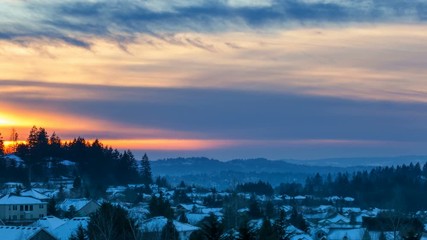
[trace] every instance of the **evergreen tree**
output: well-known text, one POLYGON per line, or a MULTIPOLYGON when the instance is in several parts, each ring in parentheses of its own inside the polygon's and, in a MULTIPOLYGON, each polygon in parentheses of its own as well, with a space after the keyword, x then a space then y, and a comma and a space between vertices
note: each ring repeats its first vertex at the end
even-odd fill
POLYGON ((67 210, 64 214, 64 217, 71 219, 75 217, 77 212, 75 206, 73 205, 71 205, 68 210, 68 212, 67 210))
POLYGON ((367 229, 364 231, 364 233, 362 239, 363 240, 371 240, 371 237, 367 229))
POLYGON ((250 200, 249 211, 248 213, 250 218, 255 219, 260 218, 262 217, 262 213, 259 204, 254 195, 253 195, 250 200))
POLYGON ((305 232, 308 232, 309 228, 308 224, 307 223, 303 217, 302 214, 299 214, 296 207, 293 207, 291 216, 290 217, 290 223, 295 227, 305 232))
POLYGON ((256 238, 253 228, 250 226, 248 221, 247 220, 243 222, 239 228, 239 235, 238 240, 255 240, 256 238))
POLYGON ((110 203, 104 202, 96 212, 92 214, 89 222, 87 227, 87 231, 89 239, 94 240, 114 239, 121 240, 135 240, 140 239, 141 235, 136 224, 135 220, 129 217, 128 212, 119 206, 114 206, 110 203))
POLYGON ((56 202, 55 198, 52 197, 49 201, 47 207, 47 215, 52 216, 58 216, 57 210, 56 207, 56 202))
POLYGON ((179 222, 184 223, 189 223, 188 219, 185 212, 183 212, 180 216, 178 220, 179 222))
POLYGON ((179 234, 174 224, 172 219, 168 219, 167 223, 163 228, 161 234, 161 240, 178 240, 179 238, 179 234))
POLYGON ((286 229, 288 225, 286 221, 286 214, 284 210, 282 208, 279 212, 279 217, 274 223, 273 227, 275 232, 276 232, 276 236, 280 239, 286 239, 286 229))
POLYGON ((0 157, 4 155, 5 151, 4 143, 3 138, 0 132, 0 157))
POLYGON ((154 195, 153 195, 149 203, 149 209, 151 217, 162 216, 166 217, 167 218, 173 218, 174 214, 173 210, 168 200, 164 199, 162 195, 161 194, 158 198, 154 195))
POLYGON ((271 219, 272 218, 274 218, 276 214, 275 211, 274 206, 272 202, 273 201, 267 201, 265 205, 265 216, 271 219))
POLYGON ((272 225, 269 219, 268 218, 264 218, 262 225, 259 231, 259 240, 273 240, 277 239, 277 237, 274 230, 272 225))
POLYGON ((142 183, 149 185, 153 183, 151 167, 147 154, 144 154, 141 161, 141 169, 142 183))
POLYGON ((387 239, 383 231, 380 233, 379 240, 387 240, 387 239))
POLYGON ((71 240, 86 240, 88 239, 87 236, 86 232, 82 225, 80 224, 77 229, 75 233, 71 235, 72 236, 68 239, 71 240))
POLYGON ((210 215, 204 219, 202 224, 201 231, 202 231, 203 239, 208 240, 220 240, 224 230, 222 225, 221 222, 219 222, 217 217, 212 213, 210 213, 210 215))

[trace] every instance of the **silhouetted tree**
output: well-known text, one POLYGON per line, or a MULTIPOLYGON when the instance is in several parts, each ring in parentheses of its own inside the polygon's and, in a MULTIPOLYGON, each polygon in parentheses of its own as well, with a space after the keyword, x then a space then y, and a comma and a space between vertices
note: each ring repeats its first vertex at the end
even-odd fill
POLYGON ((179 238, 179 234, 174 224, 172 219, 168 219, 168 220, 166 224, 163 228, 161 234, 161 240, 178 240, 179 238))
POLYGON ((103 203, 97 211, 93 214, 92 214, 87 228, 89 239, 94 240, 114 239, 123 240, 135 240, 140 239, 141 235, 139 231, 136 223, 133 219, 129 217, 128 212, 119 206, 114 206, 110 203, 103 203))
POLYGON ((212 213, 210 213, 210 215, 203 220, 201 228, 203 239, 208 240, 220 240, 224 230, 222 225, 221 222, 219 222, 217 217, 212 213))
POLYGON ((56 207, 56 201, 54 197, 53 197, 49 199, 47 207, 47 215, 54 216, 58 216, 58 213, 56 207))
POLYGON ((88 240, 86 231, 81 224, 80 224, 77 229, 75 233, 71 235, 72 236, 68 239, 71 240, 88 240))
POLYGON ((149 185, 153 183, 151 167, 147 154, 144 154, 141 161, 141 169, 142 183, 149 185))

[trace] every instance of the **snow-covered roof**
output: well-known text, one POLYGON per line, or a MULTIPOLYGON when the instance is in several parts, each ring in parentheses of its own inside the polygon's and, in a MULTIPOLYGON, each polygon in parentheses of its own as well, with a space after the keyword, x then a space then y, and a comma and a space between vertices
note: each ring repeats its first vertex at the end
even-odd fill
POLYGON ((81 225, 83 228, 87 228, 88 223, 90 219, 89 217, 76 217, 66 222, 52 231, 53 234, 60 240, 68 240, 72 234, 74 234, 79 226, 81 225))
POLYGON ((349 240, 357 240, 362 239, 365 229, 361 228, 356 228, 352 229, 330 229, 329 233, 328 234, 328 239, 331 240, 342 240, 346 235, 348 239, 349 240))
POLYGON ((80 210, 88 204, 91 200, 84 198, 80 199, 66 199, 61 203, 59 204, 59 208, 64 211, 68 211, 71 205, 72 207, 72 204, 75 208, 77 212, 78 211, 80 210))
POLYGON ((34 236, 39 232, 42 231, 46 231, 39 227, 27 227, 7 226, 0 226, 0 235, 2 240, 26 240, 30 239, 34 236))
POLYGON ((208 214, 196 213, 187 213, 186 216, 188 220, 189 223, 195 225, 201 221, 205 218, 209 216, 208 214))
MULTIPOLYGON (((163 217, 155 217, 146 220, 141 224, 141 228, 143 231, 150 232, 160 232, 167 223, 167 218, 163 217)), ((195 231, 199 229, 198 227, 189 224, 181 223, 177 221, 174 220, 173 222, 178 232, 186 232, 195 231)))
POLYGON ((14 154, 9 154, 4 157, 7 159, 14 160, 18 165, 20 164, 24 164, 24 161, 18 156, 14 154))
POLYGON ((72 161, 66 160, 61 160, 63 161, 59 162, 61 165, 68 166, 72 166, 76 165, 76 163, 72 161))
POLYGON ((203 208, 205 207, 197 204, 180 204, 176 207, 180 207, 188 211, 191 211, 194 207, 198 209, 203 208))
POLYGON ((36 199, 32 197, 23 196, 19 196, 11 194, 8 194, 1 198, 0 199, 0 205, 5 205, 18 204, 16 205, 25 204, 43 204, 43 202, 38 199, 36 199))
POLYGON ((334 217, 326 219, 319 221, 319 223, 350 223, 350 219, 346 217, 339 214, 336 214, 334 217))
POLYGON ((37 227, 41 227, 50 231, 51 231, 64 224, 66 221, 63 220, 54 216, 47 216, 38 220, 32 224, 32 226, 37 227))
POLYGON ((35 198, 41 200, 48 200, 49 198, 49 197, 41 193, 36 190, 32 189, 24 191, 19 194, 22 196, 26 196, 35 198))

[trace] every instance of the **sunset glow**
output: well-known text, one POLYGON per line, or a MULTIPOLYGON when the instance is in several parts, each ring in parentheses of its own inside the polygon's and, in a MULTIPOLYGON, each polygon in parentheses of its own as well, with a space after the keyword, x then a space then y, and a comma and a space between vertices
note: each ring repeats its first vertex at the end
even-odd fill
MULTIPOLYGON (((425 128, 427 101, 427 28, 423 2, 401 5, 396 0, 381 4, 369 1, 359 5, 351 1, 295 1, 295 6, 284 1, 175 1, 165 4, 161 1, 128 2, 118 5, 113 1, 68 1, 64 2, 38 1, 5 1, 0 12, 0 131, 5 137, 15 127, 23 141, 32 126, 45 127, 49 133, 57 132, 64 140, 82 136, 88 139, 98 138, 116 147, 160 152, 189 151, 209 150, 213 156, 226 158, 223 151, 235 149, 242 153, 246 150, 273 157, 311 157, 314 148, 324 157, 355 153, 365 155, 360 149, 364 145, 366 154, 382 155, 397 154, 421 154, 425 149, 418 147, 427 144, 427 132, 425 128), (148 17, 140 12, 150 13, 148 17)), ((241 157, 230 153, 227 157, 241 157)))

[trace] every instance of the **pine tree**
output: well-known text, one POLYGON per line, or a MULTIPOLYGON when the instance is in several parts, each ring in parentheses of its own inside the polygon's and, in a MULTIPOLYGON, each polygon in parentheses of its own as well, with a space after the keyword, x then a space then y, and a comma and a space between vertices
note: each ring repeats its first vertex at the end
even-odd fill
POLYGON ((206 240, 220 240, 223 233, 223 227, 221 223, 222 222, 219 222, 217 217, 212 213, 210 213, 210 215, 204 219, 203 223, 202 224, 202 234, 206 240))
POLYGON ((3 136, 2 138, 1 134, 0 132, 0 156, 3 156, 5 152, 4 144, 3 140, 3 136))
POLYGON ((239 235, 238 240, 255 240, 255 235, 253 230, 251 226, 250 226, 248 221, 244 221, 239 228, 239 235))
POLYGON ((185 212, 183 212, 180 216, 178 220, 179 222, 184 223, 189 223, 188 219, 185 212))
POLYGON ((142 183, 146 184, 144 185, 149 185, 153 183, 151 167, 147 154, 144 154, 141 161, 141 169, 142 183))
POLYGON ((287 226, 286 215, 285 211, 282 208, 279 213, 279 218, 274 222, 274 226, 273 227, 276 233, 276 237, 277 235, 279 239, 285 239, 286 234, 286 230, 287 226))
POLYGON ((179 238, 179 234, 174 224, 172 219, 168 219, 167 223, 163 228, 161 234, 161 240, 178 240, 179 238))
POLYGON ((84 240, 88 239, 86 233, 86 232, 82 225, 80 224, 77 229, 75 233, 71 235, 72 236, 68 239, 71 240, 84 240))
POLYGON ((52 197, 49 201, 47 207, 47 215, 52 216, 57 216, 56 202, 55 198, 52 197))
POLYGON ((271 201, 267 201, 269 202, 266 202, 265 207, 265 216, 269 218, 274 218, 275 216, 275 211, 273 203, 271 201))
POLYGON ((262 213, 259 204, 254 195, 253 195, 250 200, 249 211, 249 216, 253 219, 261 218, 262 217, 262 213))
POLYGON ((272 240, 276 239, 276 235, 273 228, 271 223, 269 219, 267 218, 266 217, 263 221, 262 225, 259 231, 259 240, 272 240))
POLYGON ((134 219, 130 218, 128 212, 120 206, 115 206, 110 203, 104 202, 96 212, 92 214, 90 220, 88 224, 87 229, 88 238, 92 240, 117 239, 121 239, 132 240, 141 239, 141 234, 136 223, 134 219))
POLYGON ((371 240, 371 237, 367 229, 364 231, 364 233, 362 239, 363 240, 371 240))

